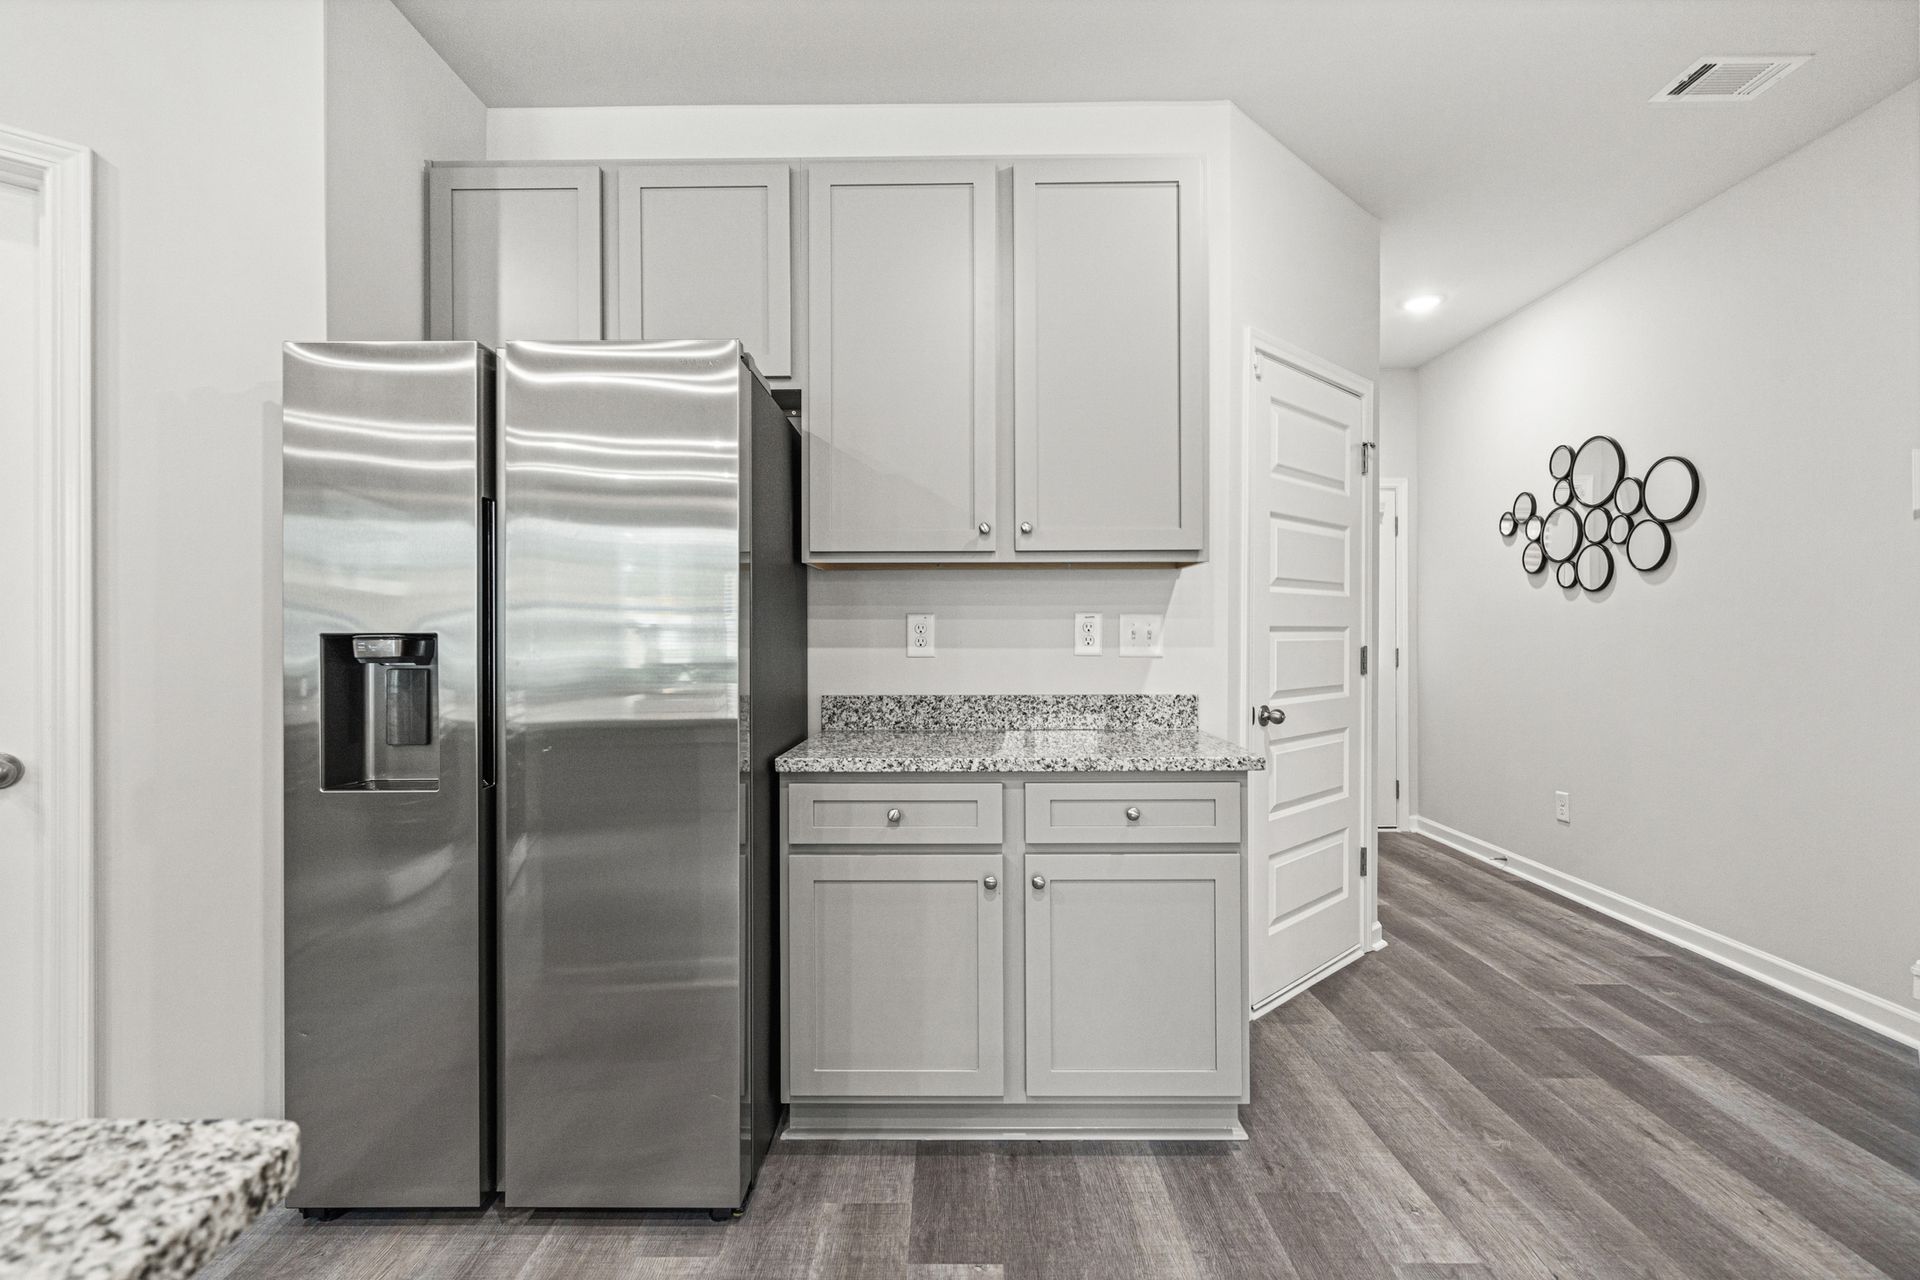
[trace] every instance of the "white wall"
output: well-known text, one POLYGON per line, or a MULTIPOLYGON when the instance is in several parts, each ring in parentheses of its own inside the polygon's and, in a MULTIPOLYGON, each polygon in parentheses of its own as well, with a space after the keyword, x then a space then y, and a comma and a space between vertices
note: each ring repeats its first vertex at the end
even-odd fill
POLYGON ((811 693, 918 691, 1105 691, 1198 692, 1205 726, 1238 737, 1238 377, 1244 325, 1253 318, 1277 335, 1370 375, 1377 364, 1377 229, 1373 220, 1225 103, 1087 104, 499 109, 488 112, 488 156, 497 159, 717 158, 1070 154, 1199 154, 1207 165, 1211 350, 1209 563, 1179 570, 1059 568, 821 571, 811 576, 811 693), (1117 657, 1120 612, 1164 612, 1166 657, 1151 659, 1117 657), (1097 609, 1106 616, 1107 655, 1076 659, 1069 651, 1072 613, 1097 609), (904 655, 904 615, 910 611, 936 614, 938 657, 909 660, 904 655), (1237 231, 1242 223, 1276 230, 1254 253, 1237 231))
POLYGON ((1914 516, 1910 460, 1920 434, 1920 91, 1913 85, 1421 370, 1418 552, 1422 582, 1421 808, 1423 815, 1913 1010, 1907 968, 1920 953, 1920 865, 1912 836, 1920 756, 1920 519, 1914 516), (1603 597, 1574 597, 1527 579, 1494 524, 1517 490, 1546 491, 1548 450, 1600 431, 1618 438, 1634 473, 1669 451, 1693 458, 1704 481, 1698 510, 1678 527, 1670 566, 1649 577, 1626 568, 1603 597), (1572 825, 1553 821, 1553 790, 1572 792, 1572 825))
POLYGON ((325 0, 325 63, 327 335, 334 340, 403 340, 425 338, 425 165, 428 160, 477 159, 485 154, 486 108, 389 0, 325 0))
POLYGON ((0 27, 0 121, 97 150, 97 536, 99 1108, 111 1115, 255 1115, 277 1108, 279 845, 277 786, 278 625, 266 602, 279 577, 277 446, 280 341, 325 330, 320 0, 205 0, 186 6, 133 0, 7 0, 0 27))

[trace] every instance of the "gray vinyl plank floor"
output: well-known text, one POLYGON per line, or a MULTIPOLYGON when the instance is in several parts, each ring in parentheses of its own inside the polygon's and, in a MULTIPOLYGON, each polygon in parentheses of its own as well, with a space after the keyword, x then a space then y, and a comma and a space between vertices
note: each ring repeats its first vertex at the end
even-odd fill
POLYGON ((1419 836, 1382 836, 1381 911, 1389 944, 1255 1024, 1247 1143, 777 1143, 743 1218, 715 1225, 701 1212, 357 1212, 324 1224, 273 1210, 202 1273, 209 1280, 363 1278, 810 1280, 972 1280, 1273 1277, 1277 1280, 1494 1280, 1571 1277, 1920 1278, 1920 1061, 1913 1052, 1676 948, 1464 859, 1419 836))

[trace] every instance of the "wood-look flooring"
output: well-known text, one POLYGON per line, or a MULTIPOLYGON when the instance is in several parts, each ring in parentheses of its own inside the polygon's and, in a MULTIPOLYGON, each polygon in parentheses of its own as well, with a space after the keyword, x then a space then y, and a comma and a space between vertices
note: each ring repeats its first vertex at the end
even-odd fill
POLYGON ((1410 835, 1382 839, 1381 912, 1389 944, 1255 1024, 1248 1143, 777 1143, 743 1219, 715 1225, 702 1213, 356 1213, 322 1224, 279 1209, 258 1223, 204 1274, 217 1280, 240 1277, 737 1278, 982 1278, 1271 1277, 1306 1280, 1486 1280, 1493 1277, 1920 1277, 1920 1064, 1914 1052, 1410 835))

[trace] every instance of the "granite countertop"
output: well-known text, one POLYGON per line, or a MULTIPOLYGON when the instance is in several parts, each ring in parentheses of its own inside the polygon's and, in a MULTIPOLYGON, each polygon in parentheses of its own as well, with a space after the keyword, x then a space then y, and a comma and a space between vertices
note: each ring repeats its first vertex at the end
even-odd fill
POLYGON ((0 1121, 0 1274, 7 1277, 166 1280, 191 1276, 267 1208, 284 1198, 297 1175, 297 1129, 291 1122, 262 1120, 164 1121, 156 1120, 0 1121))
POLYGON ((1261 756, 1197 728, 1197 700, 1189 695, 824 695, 821 700, 822 731, 776 759, 775 768, 780 773, 979 772, 1232 772, 1264 769, 1261 756))

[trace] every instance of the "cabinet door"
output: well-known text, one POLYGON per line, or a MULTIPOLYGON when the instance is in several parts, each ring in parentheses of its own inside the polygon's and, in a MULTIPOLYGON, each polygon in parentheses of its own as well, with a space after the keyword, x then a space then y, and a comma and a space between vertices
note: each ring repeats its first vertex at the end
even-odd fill
POLYGON ((1027 1092, 1035 1096, 1237 1097, 1243 1084, 1241 1042, 1248 1022, 1240 1000, 1240 857, 1233 853, 1029 853, 1024 858, 1026 909, 1027 1092))
POLYGON ((1016 549, 1039 551, 1202 551, 1205 531, 1206 279, 1198 161, 1179 159, 1022 160, 1014 164, 1014 416, 1016 549))
POLYGON ((791 855, 788 862, 788 1089, 790 1098, 833 1096, 1002 1096, 1004 1079, 1002 923, 1004 887, 985 884, 1004 874, 1000 852, 972 854, 791 855))
POLYGON ((610 329, 620 339, 740 339, 765 377, 791 377, 790 174, 785 164, 624 165, 616 170, 615 263, 612 270, 610 329))
POLYGON ((517 166, 437 166, 430 170, 429 233, 429 337, 470 340, 496 346, 507 340, 596 340, 602 337, 600 172, 596 167, 517 166))
POLYGON ((809 436, 809 552, 992 552, 994 545, 996 170, 992 161, 822 163, 809 168, 809 382, 806 418, 809 436))

